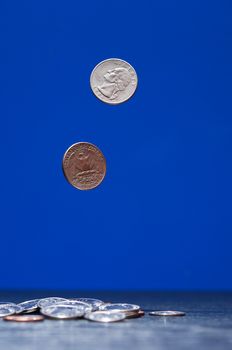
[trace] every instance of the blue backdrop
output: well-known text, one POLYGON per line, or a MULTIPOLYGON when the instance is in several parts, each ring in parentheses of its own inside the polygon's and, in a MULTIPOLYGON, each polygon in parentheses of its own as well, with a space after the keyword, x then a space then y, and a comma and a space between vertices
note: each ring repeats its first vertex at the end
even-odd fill
POLYGON ((135 289, 232 289, 231 271, 232 219, 232 112, 231 102, 232 58, 232 20, 231 1, 196 0, 192 1, 155 0, 79 1, 12 1, 4 0, 0 2, 1 66, 1 248, 0 260, 1 272, 0 288, 135 289), (133 98, 126 103, 116 106, 105 105, 92 94, 89 84, 90 73, 98 62, 109 57, 120 57, 133 65, 139 77, 139 87, 133 98), (79 141, 88 141, 97 145, 105 154, 107 161, 107 177, 98 189, 84 192, 76 190, 65 181, 61 168, 63 154, 70 145, 79 141))

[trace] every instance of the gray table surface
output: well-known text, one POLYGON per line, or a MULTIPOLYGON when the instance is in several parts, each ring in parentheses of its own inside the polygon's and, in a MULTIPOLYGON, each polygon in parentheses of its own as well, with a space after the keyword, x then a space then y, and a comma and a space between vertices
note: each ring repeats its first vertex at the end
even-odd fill
POLYGON ((35 350, 39 349, 46 350, 74 349, 87 350, 95 349, 104 350, 124 349, 143 350, 183 349, 194 350, 220 349, 224 350, 232 349, 232 293, 179 293, 163 292, 155 293, 91 292, 23 292, 0 292, 0 301, 9 301, 18 302, 39 297, 52 296, 77 297, 83 296, 100 298, 105 301, 116 302, 126 302, 138 304, 146 311, 145 317, 123 321, 118 323, 106 324, 91 322, 84 320, 60 321, 46 320, 40 323, 27 323, 23 324, 12 322, 0 321, 0 350, 35 350), (178 310, 186 312, 186 316, 173 318, 153 317, 148 315, 148 310, 178 310))

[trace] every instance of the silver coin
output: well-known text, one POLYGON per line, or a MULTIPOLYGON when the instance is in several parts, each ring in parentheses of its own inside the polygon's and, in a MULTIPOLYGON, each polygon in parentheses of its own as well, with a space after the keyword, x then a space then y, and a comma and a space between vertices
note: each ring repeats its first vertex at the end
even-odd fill
POLYGON ((56 304, 54 304, 41 309, 42 310, 40 310, 42 314, 51 318, 60 319, 71 319, 78 318, 82 317, 85 313, 85 309, 72 305, 56 304))
POLYGON ((125 314, 120 312, 104 311, 98 311, 90 313, 89 313, 84 316, 87 319, 92 321, 99 322, 107 323, 120 321, 125 319, 126 317, 126 315, 125 314))
POLYGON ((102 101, 109 104, 118 104, 127 101, 134 93, 137 87, 138 80, 136 72, 132 66, 127 62, 123 60, 116 58, 110 58, 112 59, 107 59, 99 63, 93 70, 90 77, 90 83, 93 93, 102 101))
POLYGON ((74 300, 82 302, 89 304, 92 308, 92 311, 94 311, 98 309, 100 305, 104 304, 104 302, 98 299, 90 298, 76 298, 71 300, 74 300))
POLYGON ((59 297, 48 297, 46 298, 40 299, 38 302, 38 306, 39 308, 43 308, 51 305, 65 301, 67 301, 67 299, 59 297))
POLYGON ((104 304, 99 307, 99 310, 104 311, 124 312, 140 311, 140 306, 132 304, 120 303, 114 303, 112 304, 104 304))
POLYGON ((153 311, 149 312, 149 315, 154 316, 184 316, 185 314, 184 312, 176 311, 172 311, 168 310, 170 311, 153 311))
POLYGON ((24 313, 28 313, 36 311, 38 308, 38 303, 40 299, 33 299, 35 300, 30 300, 19 303, 18 306, 20 306, 24 309, 23 310, 24 313))
POLYGON ((16 313, 16 309, 15 306, 17 305, 13 305, 7 304, 4 306, 2 305, 0 308, 0 317, 4 317, 10 315, 12 315, 16 313))
POLYGON ((4 302, 0 302, 0 307, 4 306, 3 307, 6 305, 16 305, 16 304, 12 302, 2 301, 4 302))
POLYGON ((62 301, 62 305, 69 305, 78 307, 86 313, 88 312, 92 312, 93 310, 92 304, 91 306, 90 304, 74 299, 69 299, 71 300, 67 300, 63 302, 62 301))

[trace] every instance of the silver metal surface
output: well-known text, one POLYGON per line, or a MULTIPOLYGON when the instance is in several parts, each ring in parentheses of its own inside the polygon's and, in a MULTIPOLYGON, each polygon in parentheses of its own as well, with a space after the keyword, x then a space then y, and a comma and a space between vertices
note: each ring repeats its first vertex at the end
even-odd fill
POLYGON ((109 104, 118 104, 127 101, 134 93, 137 87, 138 80, 136 72, 132 66, 127 62, 123 60, 116 58, 112 58, 103 61, 98 64, 93 70, 90 77, 90 83, 93 93, 102 101, 109 104))
POLYGON ((38 306, 39 308, 43 308, 51 305, 65 301, 67 301, 67 299, 59 297, 47 297, 49 298, 44 298, 39 300, 38 302, 38 306))
POLYGON ((98 299, 90 298, 74 298, 76 299, 72 299, 75 300, 80 301, 88 304, 92 306, 93 311, 98 309, 100 305, 101 306, 103 303, 104 305, 104 302, 98 299))
POLYGON ((41 309, 40 312, 44 315, 51 318, 60 319, 71 319, 78 318, 82 317, 85 313, 85 309, 77 306, 72 305, 54 304, 41 309))
POLYGON ((176 316, 183 316, 186 314, 183 312, 177 311, 173 311, 167 310, 169 311, 153 311, 149 312, 149 315, 154 316, 173 316, 171 317, 176 316))
POLYGON ((97 322, 108 323, 121 321, 125 319, 126 317, 126 315, 124 313, 108 311, 98 311, 90 313, 89 313, 84 316, 86 319, 97 322))
POLYGON ((139 311, 140 310, 140 306, 132 304, 120 303, 112 303, 114 304, 109 304, 101 305, 99 308, 99 310, 104 311, 127 312, 139 311))
POLYGON ((19 303, 18 306, 21 306, 23 308, 23 312, 28 313, 36 311, 38 308, 38 301, 39 303, 40 299, 32 299, 34 300, 30 300, 19 303))

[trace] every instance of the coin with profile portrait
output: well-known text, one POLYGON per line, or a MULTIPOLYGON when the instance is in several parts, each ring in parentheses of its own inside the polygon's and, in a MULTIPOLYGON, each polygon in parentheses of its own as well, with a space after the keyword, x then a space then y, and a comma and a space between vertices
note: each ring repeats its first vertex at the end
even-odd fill
POLYGON ((111 104, 119 104, 128 100, 135 93, 137 86, 138 80, 136 72, 134 68, 127 62, 121 59, 115 58, 111 58, 103 61, 98 64, 93 70, 90 77, 90 84, 93 92, 97 98, 106 103, 111 104))

